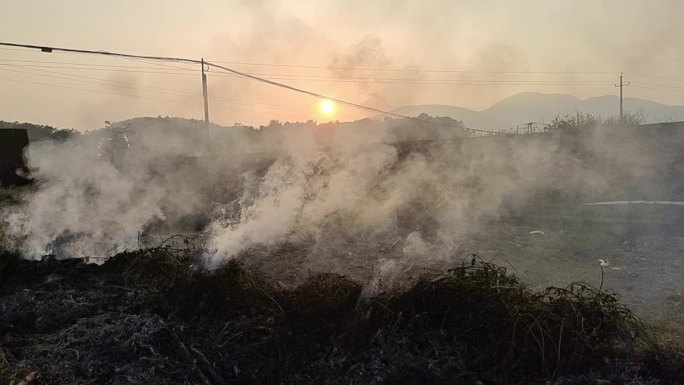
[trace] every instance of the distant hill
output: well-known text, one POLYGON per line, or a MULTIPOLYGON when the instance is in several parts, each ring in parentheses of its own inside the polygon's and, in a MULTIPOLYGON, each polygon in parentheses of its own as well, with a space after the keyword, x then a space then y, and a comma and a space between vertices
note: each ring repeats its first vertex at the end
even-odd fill
MULTIPOLYGON (((624 98, 623 103, 623 107, 625 111, 642 115, 647 123, 651 123, 684 120, 684 106, 670 106, 648 100, 637 98, 624 98)), ((595 97, 586 99, 580 104, 579 108, 581 111, 603 116, 616 115, 616 112, 609 113, 616 109, 619 104, 619 97, 614 95, 595 97)))
MULTIPOLYGON (((580 112, 589 113, 606 118, 618 115, 619 98, 614 95, 594 97, 583 100, 570 95, 560 94, 548 94, 532 92, 524 92, 509 97, 481 111, 475 111, 457 106, 443 105, 423 105, 403 106, 390 111, 398 114, 410 116, 416 116, 423 112, 433 116, 444 116, 463 121, 468 128, 490 129, 494 130, 513 127, 530 122, 536 122, 540 125, 551 121, 557 117, 580 112)), ((624 111, 642 115, 646 123, 651 123, 684 120, 684 106, 670 106, 648 100, 636 98, 624 98, 624 111)))
POLYGON ((546 94, 530 92, 524 92, 505 99, 480 112, 481 114, 490 118, 495 118, 504 122, 506 126, 513 126, 530 122, 535 122, 548 121, 559 115, 563 115, 575 111, 575 107, 581 103, 581 100, 573 96, 561 94, 546 94))

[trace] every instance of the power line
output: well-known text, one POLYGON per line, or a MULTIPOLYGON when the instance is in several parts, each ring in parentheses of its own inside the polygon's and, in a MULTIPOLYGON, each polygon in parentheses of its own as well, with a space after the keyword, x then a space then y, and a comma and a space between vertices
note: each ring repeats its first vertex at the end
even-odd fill
POLYGON ((634 83, 630 83, 635 86, 638 85, 645 86, 671 89, 676 90, 684 90, 684 86, 679 86, 664 84, 650 83, 632 82, 634 83))
POLYGON ((417 69, 405 68, 401 69, 383 68, 354 67, 336 66, 317 66, 289 64, 243 62, 229 61, 214 61, 217 63, 239 65, 261 66, 268 67, 305 68, 303 69, 322 69, 370 71, 387 72, 409 72, 418 73, 422 72, 429 73, 462 73, 485 74, 615 74, 615 71, 481 71, 467 70, 445 69, 417 69))
MULTIPOLYGON (((33 75, 65 80, 76 81, 86 83, 99 85, 103 83, 109 85, 107 86, 125 88, 135 90, 145 90, 145 88, 151 89, 155 92, 169 94, 173 94, 183 96, 190 96, 195 97, 199 95, 186 92, 167 89, 157 87, 133 85, 129 83, 92 77, 79 75, 68 74, 56 71, 38 70, 33 69, 29 71, 40 71, 48 74, 0 68, 1 71, 33 75), (79 79, 92 79, 98 81, 81 80, 79 79), (49 75, 50 74, 64 75, 60 76, 49 75)), ((0 66, 4 67, 9 66, 15 68, 17 68, 13 66, 0 63, 0 66)))
MULTIPOLYGON (((187 92, 165 88, 150 86, 144 86, 127 82, 117 81, 88 76, 70 74, 62 72, 33 69, 29 66, 29 71, 41 72, 66 76, 67 77, 45 75, 41 73, 27 72, 23 71, 11 70, 0 68, 0 71, 12 72, 53 78, 93 84, 108 83, 112 86, 126 88, 134 90, 171 94, 182 96, 198 97, 202 94, 187 92), (80 80, 85 79, 97 80, 97 82, 80 80), (71 77, 76 78, 78 79, 71 79, 71 77)), ((209 94, 214 99, 224 100, 230 103, 258 106, 256 107, 264 106, 279 109, 291 109, 300 107, 259 102, 226 97, 219 95, 209 94)), ((11 64, 4 64, 0 63, 0 67, 24 68, 24 66, 18 66, 11 64)))
MULTIPOLYGON (((293 74, 248 72, 253 75, 286 77, 309 78, 334 79, 369 80, 418 80, 441 81, 494 81, 509 82, 516 81, 539 82, 607 82, 607 80, 562 79, 556 80, 552 79, 522 80, 517 80, 505 79, 501 80, 489 79, 457 79, 449 78, 445 79, 415 78, 409 78, 405 77, 397 78, 376 77, 362 76, 327 76, 319 75, 293 74)), ((102 64, 46 61, 7 59, 0 59, 0 62, 25 63, 36 63, 34 64, 25 64, 26 67, 49 68, 81 69, 86 70, 100 70, 100 68, 111 71, 115 71, 119 69, 167 69, 182 70, 192 72, 199 72, 199 69, 170 66, 153 66, 155 67, 143 66, 108 65, 102 64), (62 65, 74 65, 79 67, 66 67, 62 65), (58 66, 42 65, 43 64, 59 64, 58 66), (88 68, 87 66, 98 67, 96 68, 88 68)), ((139 62, 148 63, 145 60, 139 62)))
MULTIPOLYGON (((265 67, 288 68, 316 69, 329 70, 349 70, 366 71, 389 72, 430 73, 455 73, 478 74, 605 74, 616 74, 616 71, 483 71, 452 69, 432 69, 410 68, 383 68, 363 67, 341 66, 322 66, 291 64, 230 61, 212 61, 216 63, 265 67)), ((626 75, 684 82, 684 79, 680 78, 639 73, 631 72, 625 72, 626 75)), ((86 65, 109 67, 127 67, 129 66, 120 66, 96 64, 65 63, 61 62, 44 62, 48 63, 86 65)), ((198 72, 199 70, 192 68, 184 68, 180 67, 166 66, 166 68, 181 69, 188 71, 198 72)), ((38 49, 44 47, 14 44, 15 47, 32 48, 38 49)), ((15 51, 24 51, 24 49, 16 48, 6 48, 0 47, 0 50, 15 51)), ((91 51, 94 53, 109 54, 115 56, 119 56, 119 54, 111 53, 104 51, 91 51)), ((40 61, 34 61, 26 60, 23 62, 33 62, 40 63, 40 61)), ((255 75, 269 75, 267 74, 260 74, 249 72, 255 75)), ((159 58, 161 57, 147 56, 147 58, 159 58)), ((149 68, 147 67, 129 67, 131 68, 149 68)), ((10 43, 3 43, 2 45, 10 45, 10 43)), ((8 61, 12 59, 1 59, 4 61, 8 61)))
POLYGON ((102 51, 89 50, 58 47, 23 44, 16 43, 0 42, 0 46, 4 46, 20 48, 36 49, 46 53, 51 53, 54 51, 59 51, 68 53, 89 54, 95 54, 115 57, 145 59, 172 62, 181 62, 199 64, 199 60, 183 58, 144 55, 140 55, 102 51))
MULTIPOLYGON (((134 73, 151 74, 170 75, 179 76, 196 76, 197 73, 184 72, 158 71, 149 71, 133 69, 122 69, 100 68, 74 67, 60 66, 38 65, 23 65, 22 68, 45 68, 60 69, 71 70, 88 71, 92 71, 103 72, 101 71, 112 72, 134 73)), ((227 75, 233 77, 238 77, 233 75, 227 75)), ((144 67, 138 67, 141 68, 146 68, 144 67)))
POLYGON ((279 77, 269 77, 270 80, 289 80, 296 81, 319 82, 348 83, 392 84, 397 85, 449 85, 472 86, 606 86, 614 83, 610 81, 582 82, 546 81, 490 81, 482 80, 478 81, 456 80, 433 80, 415 80, 407 79, 403 81, 397 80, 369 80, 347 79, 338 79, 334 78, 326 79, 311 79, 301 78, 279 77))
POLYGON ((397 117, 428 123, 435 124, 434 122, 425 121, 420 119, 399 114, 337 98, 285 84, 243 72, 224 66, 209 62, 192 59, 177 57, 170 57, 143 55, 138 55, 105 51, 99 51, 69 48, 12 43, 0 42, 0 46, 4 46, 20 48, 38 49, 42 52, 50 53, 56 51, 84 54, 96 54, 114 57, 137 59, 144 59, 168 62, 189 63, 205 65, 216 68, 247 78, 270 85, 318 98, 331 100, 341 104, 352 106, 357 108, 397 117))
MULTIPOLYGON (((390 78, 350 78, 314 76, 282 74, 261 74, 249 73, 253 75, 267 76, 271 80, 286 80, 316 82, 353 83, 391 84, 424 85, 452 85, 475 86, 560 86, 594 86, 609 85, 613 82, 606 80, 515 80, 459 79, 422 79, 400 78, 396 79, 390 78)), ((182 76, 196 76, 197 72, 192 73, 188 72, 183 73, 162 71, 148 71, 133 69, 122 69, 74 67, 41 65, 22 65, 21 68, 29 68, 34 69, 45 68, 71 70, 98 71, 151 74, 182 76)), ((216 73, 208 73, 209 77, 242 78, 237 75, 216 73)), ((20 67, 13 65, 0 63, 0 65, 20 67)), ((150 68, 148 67, 129 67, 133 68, 150 68)))
POLYGON ((144 63, 148 63, 156 67, 144 66, 116 65, 110 64, 86 63, 69 62, 59 61, 33 60, 15 59, 0 59, 1 62, 31 63, 38 64, 53 64, 68 65, 97 67, 101 67, 109 69, 124 68, 140 69, 159 68, 169 68, 178 69, 197 72, 197 70, 193 68, 185 67, 165 66, 163 67, 158 63, 155 64, 147 62, 140 62, 144 63))
POLYGON ((176 103, 183 103, 179 101, 174 100, 143 96, 131 94, 116 93, 86 88, 77 87, 46 83, 25 80, 6 78, 0 78, 0 80, 30 84, 53 87, 57 88, 61 88, 85 91, 97 93, 113 95, 131 97, 136 98, 156 100, 160 101, 176 103))
MULTIPOLYGON (((413 84, 436 85, 448 84, 465 85, 584 85, 588 86, 613 84, 608 80, 564 79, 492 79, 434 78, 383 77, 355 76, 351 77, 343 76, 331 76, 294 74, 249 72, 250 75, 267 76, 271 80, 299 80, 354 83, 352 82, 360 82, 386 84, 413 84)), ((118 66, 97 64, 95 68, 88 68, 86 64, 81 64, 70 62, 56 62, 28 60, 6 60, 0 59, 0 62, 8 61, 13 63, 20 62, 24 68, 48 68, 99 71, 111 71, 153 73, 194 76, 199 70, 192 68, 188 68, 172 66, 154 67, 130 66, 118 66), (175 70, 182 70, 189 73, 142 71, 138 70, 151 68, 164 70, 167 68, 175 70), (78 67, 66 67, 62 65, 55 66, 23 63, 46 63, 76 65, 78 67)), ((233 74, 211 74, 226 77, 241 77, 233 74)))
MULTIPOLYGON (((137 85, 132 83, 103 79, 94 77, 70 74, 55 71, 39 70, 29 70, 43 72, 47 74, 6 69, 0 67, 0 71, 11 72, 64 80, 75 81, 90 84, 110 83, 109 86, 122 88, 136 91, 151 92, 181 96, 194 97, 202 96, 198 93, 192 93, 158 87, 137 85), (89 79, 97 81, 82 80, 80 79, 89 79), (64 75, 62 76, 55 76, 50 74, 64 75)), ((218 95, 210 95, 215 99, 237 104, 250 105, 257 107, 266 107, 278 109, 286 109, 290 110, 298 107, 256 102, 225 97, 218 95)), ((74 87, 69 87, 46 83, 30 82, 33 84, 67 88, 95 92, 131 97, 139 97, 139 95, 123 94, 119 93, 103 92, 96 90, 74 87)), ((148 97, 148 99, 165 101, 170 102, 178 102, 172 100, 148 97)), ((261 111, 241 110, 247 112, 267 113, 267 111, 261 111)), ((7 66, 15 68, 17 66, 0 63, 0 66, 7 66)), ((3 80, 18 81, 26 82, 21 80, 3 78, 3 80)), ((179 102, 185 104, 187 102, 179 102)))
MULTIPOLYGON (((221 65, 206 61, 179 57, 173 57, 129 54, 105 51, 101 51, 45 46, 0 42, 0 46, 19 48, 38 49, 42 52, 50 53, 56 51, 69 53, 102 55, 127 59, 132 60, 149 60, 167 62, 207 65, 209 67, 217 68, 232 74, 273 86, 314 97, 320 99, 327 99, 344 105, 348 105, 356 108, 396 117, 417 121, 424 123, 446 126, 448 125, 441 123, 429 121, 392 112, 350 101, 329 96, 316 92, 282 83, 276 81, 221 65)), ((481 73, 533 73, 532 71, 528 72, 516 71, 492 71, 488 72, 482 71, 481 73)), ((535 73, 573 73, 571 72, 549 71, 538 71, 535 73)), ((454 71, 450 70, 440 71, 435 70, 434 72, 466 72, 464 71, 454 71)), ((471 131, 488 132, 490 131, 484 130, 467 129, 471 131)), ((473 73, 478 71, 467 71, 473 73)), ((533 83, 526 83, 529 84, 538 85, 533 83)))
POLYGON ((684 79, 680 78, 671 77, 654 75, 635 73, 625 72, 625 74, 633 76, 650 78, 657 79, 672 81, 684 82, 684 79))
MULTIPOLYGON (((101 94, 119 96, 142 99, 152 100, 185 105, 201 106, 201 103, 189 103, 178 100, 167 99, 131 94, 111 92, 100 90, 62 85, 56 84, 39 82, 17 79, 6 78, 0 77, 0 80, 28 84, 51 87, 91 92, 101 94)), ((242 109, 230 107, 216 106, 217 109, 243 112, 266 115, 267 114, 272 114, 272 111, 261 111, 242 109)), ((303 116, 290 113, 280 113, 294 117, 301 118, 303 116)))
POLYGON ((664 91, 676 93, 684 93, 684 88, 678 87, 656 86, 643 85, 639 85, 639 83, 632 83, 632 87, 640 89, 646 89, 651 90, 664 91))
MULTIPOLYGON (((462 73, 485 74, 615 74, 617 71, 482 71, 449 69, 388 68, 357 67, 345 66, 320 66, 289 64, 271 63, 242 62, 235 61, 213 61, 214 63, 240 65, 293 68, 333 70, 350 70, 367 71, 390 72, 437 73, 462 73)), ((106 51, 92 51, 71 49, 11 43, 0 43, 1 45, 20 48, 6 48, 0 47, 0 50, 15 51, 23 51, 25 50, 21 48, 48 49, 70 53, 83 53, 102 54, 114 56, 134 58, 139 57, 154 60, 179 59, 184 58, 177 58, 135 55, 114 53, 106 51)), ((198 60, 186 59, 195 62, 199 62, 198 60)), ((172 60, 175 61, 183 61, 181 60, 172 60)))

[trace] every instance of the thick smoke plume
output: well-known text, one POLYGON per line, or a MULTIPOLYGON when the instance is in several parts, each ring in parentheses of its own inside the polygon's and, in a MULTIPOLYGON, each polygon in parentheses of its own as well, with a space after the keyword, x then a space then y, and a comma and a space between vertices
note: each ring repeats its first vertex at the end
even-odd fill
POLYGON ((661 199, 667 192, 662 181, 654 181, 648 190, 638 191, 622 182, 646 178, 660 160, 634 156, 635 145, 628 141, 616 148, 613 138, 589 129, 582 135, 567 136, 557 132, 544 134, 471 138, 457 121, 424 117, 429 123, 408 120, 364 121, 330 124, 274 122, 257 130, 247 127, 211 127, 208 141, 202 124, 178 119, 138 119, 121 123, 125 129, 108 128, 76 137, 63 144, 37 143, 26 153, 37 187, 26 198, 27 204, 4 215, 13 241, 29 259, 51 254, 64 258, 91 256, 106 257, 127 250, 152 246, 169 235, 180 233, 202 239, 207 249, 204 265, 210 269, 236 257, 263 265, 268 258, 283 254, 309 268, 343 272, 360 265, 371 275, 398 275, 416 266, 427 267, 460 262, 461 245, 494 223, 540 213, 547 203, 579 204, 583 201, 621 199, 635 192, 640 196, 626 199, 661 199), (130 144, 112 151, 112 140, 125 131, 130 144))

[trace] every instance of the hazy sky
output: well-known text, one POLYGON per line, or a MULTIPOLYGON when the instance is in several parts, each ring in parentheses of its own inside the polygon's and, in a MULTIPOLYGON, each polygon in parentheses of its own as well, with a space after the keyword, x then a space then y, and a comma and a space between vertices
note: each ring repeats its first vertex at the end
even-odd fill
MULTIPOLYGON (((0 41, 143 54, 205 59, 301 88, 387 110, 406 104, 451 104, 478 110, 521 91, 571 94, 582 98, 618 93, 614 85, 621 70, 631 83, 624 95, 650 99, 668 104, 684 104, 684 23, 684 2, 677 0, 627 1, 572 0, 419 0, 330 1, 188 0, 64 0, 60 1, 2 0, 0 7, 0 41)), ((118 59, 106 57, 0 48, 0 120, 25 121, 82 129, 100 128, 105 120, 118 120, 139 116, 175 116, 203 118, 199 66, 118 59)), ((209 80, 211 120, 224 125, 265 123, 271 120, 330 120, 319 112, 316 99, 211 70, 209 80)), ((349 120, 370 114, 340 105, 334 119, 349 120)))

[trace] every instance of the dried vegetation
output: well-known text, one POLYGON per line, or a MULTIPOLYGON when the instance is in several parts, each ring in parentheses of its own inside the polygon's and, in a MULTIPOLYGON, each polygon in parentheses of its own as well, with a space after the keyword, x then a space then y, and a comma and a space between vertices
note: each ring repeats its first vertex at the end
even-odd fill
POLYGON ((4 384, 17 384, 30 377, 33 384, 168 384, 379 384, 420 383, 431 384, 476 383, 497 384, 542 383, 547 380, 568 384, 602 380, 617 383, 678 383, 684 376, 684 361, 678 353, 658 347, 646 325, 616 300, 615 296, 581 283, 533 293, 504 269, 478 260, 442 273, 423 273, 406 282, 376 286, 373 296, 362 284, 336 274, 316 274, 294 289, 282 287, 275 281, 234 261, 209 274, 192 269, 197 254, 188 246, 184 250, 167 247, 121 254, 100 266, 75 260, 25 261, 6 251, 0 257, 0 378, 4 384))

